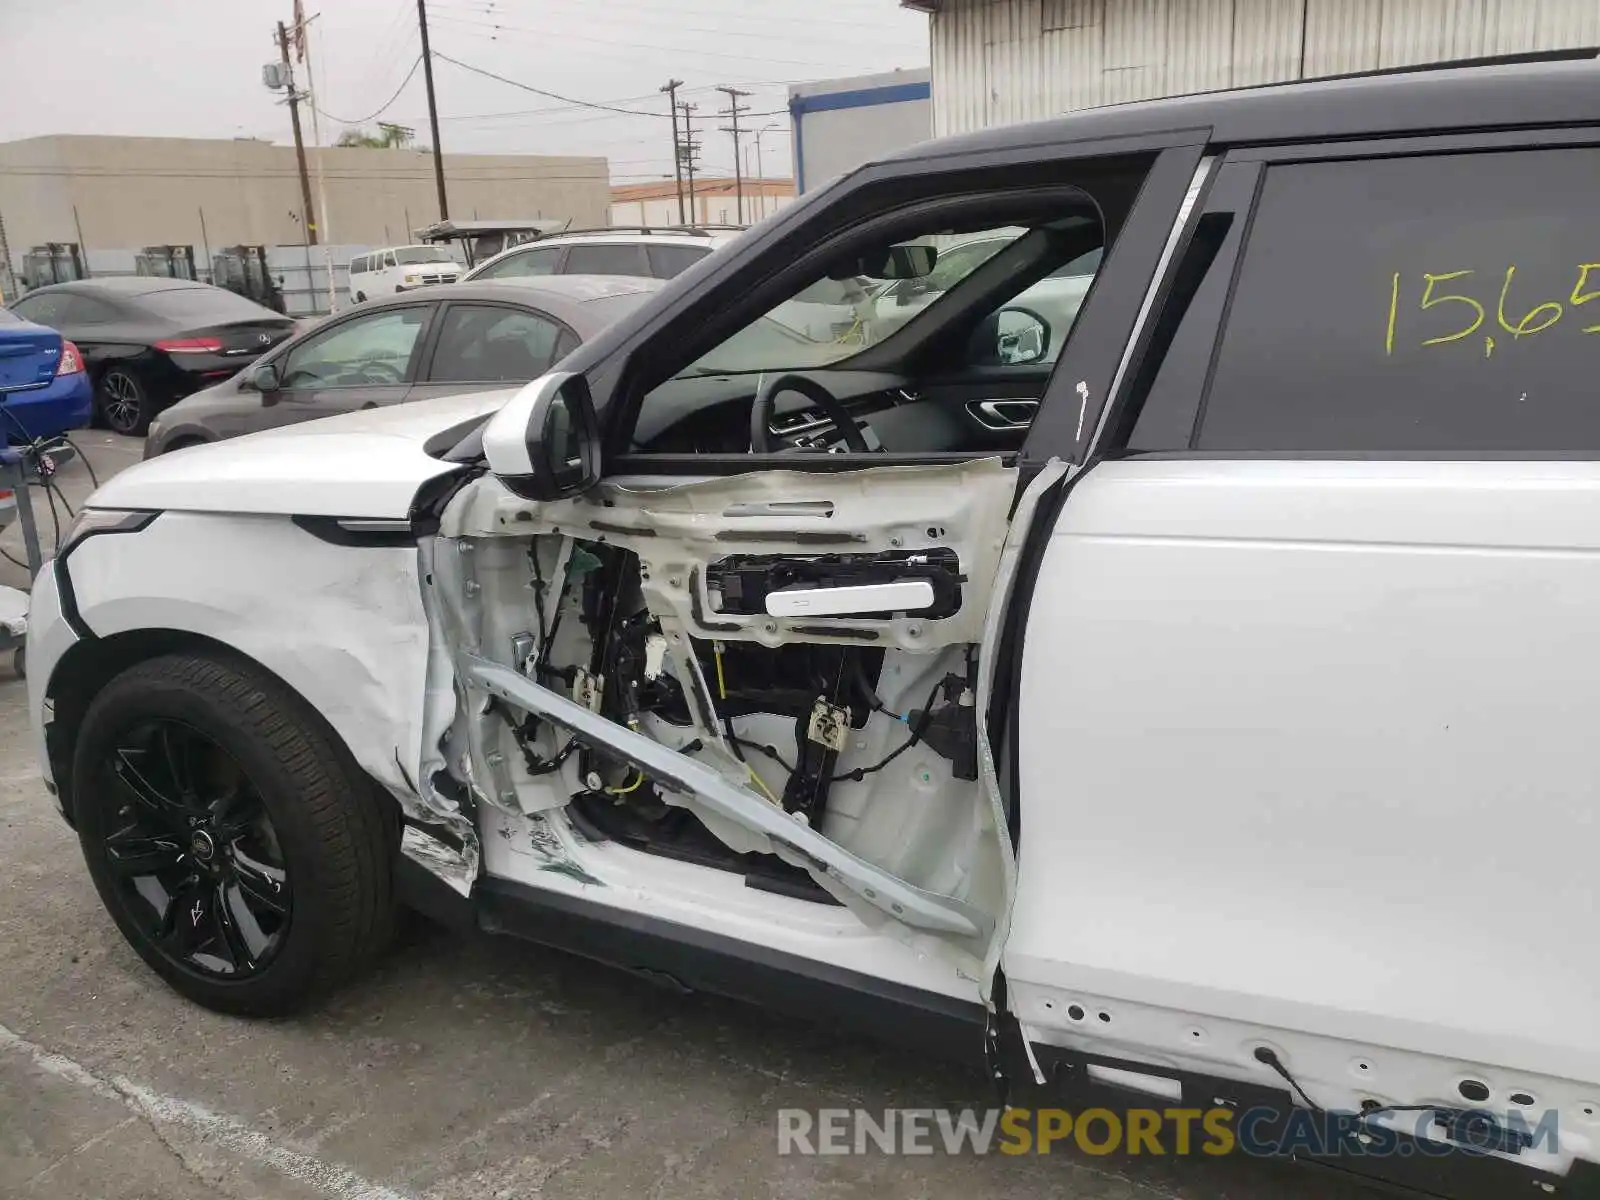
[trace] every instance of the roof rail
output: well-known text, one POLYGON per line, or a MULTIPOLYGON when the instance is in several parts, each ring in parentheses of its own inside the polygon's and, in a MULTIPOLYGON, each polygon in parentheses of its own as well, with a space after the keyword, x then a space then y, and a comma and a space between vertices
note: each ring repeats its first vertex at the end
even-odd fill
POLYGON ((1321 76, 1309 76, 1300 82, 1311 83, 1347 79, 1355 79, 1481 67, 1592 60, 1600 56, 1600 47, 1579 48, 1515 53, 1422 63, 1321 76))
POLYGON ((698 225, 665 224, 661 225, 622 225, 554 230, 533 240, 545 240, 558 237, 631 233, 650 235, 665 234, 677 234, 695 237, 710 237, 716 231, 744 231, 748 226, 729 224, 710 224, 698 225))
POLYGON ((613 225, 613 226, 566 229, 559 230, 543 235, 541 239, 546 238, 588 235, 599 235, 619 233, 633 233, 649 235, 667 233, 687 233, 692 235, 709 236, 700 230, 686 227, 669 225, 613 225))

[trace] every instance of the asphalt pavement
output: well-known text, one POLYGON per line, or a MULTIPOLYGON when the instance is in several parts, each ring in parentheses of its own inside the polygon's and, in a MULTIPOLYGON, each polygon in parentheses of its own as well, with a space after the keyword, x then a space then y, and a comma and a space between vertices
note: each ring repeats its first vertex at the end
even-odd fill
MULTIPOLYGON (((1050 1156, 778 1156, 778 1109, 986 1107, 992 1100, 980 1073, 927 1062, 898 1049, 709 997, 679 995, 582 960, 505 939, 455 936, 420 923, 377 970, 318 1010, 290 1021, 248 1021, 218 1016, 185 1002, 161 984, 119 937, 86 876, 76 840, 45 796, 27 728, 23 685, 0 664, 0 1197, 76 1200, 307 1197, 360 1200, 574 1197, 968 1200, 1057 1197, 1075 1200, 1354 1200, 1372 1193, 1290 1167, 1235 1158, 1101 1158, 1058 1147, 1050 1156)), ((79 439, 102 478, 139 458, 138 442, 90 432, 79 439)), ((67 467, 59 483, 75 509, 90 489, 82 463, 67 467)), ((0 562, 0 582, 23 585, 26 573, 0 562)), ((21 538, 9 529, 0 544, 16 555, 21 538)))

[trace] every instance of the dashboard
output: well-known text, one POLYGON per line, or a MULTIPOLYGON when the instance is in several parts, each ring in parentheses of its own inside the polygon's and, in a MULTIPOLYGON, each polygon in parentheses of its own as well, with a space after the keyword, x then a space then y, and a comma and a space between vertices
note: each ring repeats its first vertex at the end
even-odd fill
MULTIPOLYGON (((832 369, 799 372, 827 388, 856 419, 871 449, 901 454, 1019 450, 1048 381, 1049 367, 967 368, 958 379, 916 381, 894 373, 832 369)), ((694 454, 741 454, 750 451, 750 415, 760 375, 742 374, 681 377, 655 388, 644 400, 631 444, 633 453, 694 454)), ((831 421, 800 394, 785 391, 776 397, 771 428, 776 437, 793 450, 828 451, 841 441, 831 421)))

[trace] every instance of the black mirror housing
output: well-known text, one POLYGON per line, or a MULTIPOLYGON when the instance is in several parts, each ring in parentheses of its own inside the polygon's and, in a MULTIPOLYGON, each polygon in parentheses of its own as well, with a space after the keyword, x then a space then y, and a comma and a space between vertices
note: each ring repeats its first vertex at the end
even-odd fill
POLYGON ((842 281, 861 276, 876 280, 904 280, 922 278, 932 273, 939 255, 935 247, 918 244, 896 244, 864 254, 829 272, 829 278, 835 281, 842 281))
POLYGON ((276 365, 271 362, 258 364, 251 369, 248 377, 251 388, 265 394, 276 392, 281 386, 281 379, 276 365))

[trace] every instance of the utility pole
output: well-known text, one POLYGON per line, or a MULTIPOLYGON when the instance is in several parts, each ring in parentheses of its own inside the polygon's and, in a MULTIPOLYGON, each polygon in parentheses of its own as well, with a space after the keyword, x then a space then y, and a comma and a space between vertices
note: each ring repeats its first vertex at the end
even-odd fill
POLYGON ((749 111, 749 107, 740 105, 739 100, 751 94, 727 85, 716 89, 729 97, 729 108, 718 115, 731 117, 731 125, 722 127, 722 131, 731 133, 733 138, 737 223, 744 224, 743 181, 739 119, 741 114, 749 111))
POLYGON ((441 222, 449 219, 448 206, 433 75, 432 70, 426 7, 426 0, 417 0, 418 16, 422 58, 433 148, 435 174, 441 222))
POLYGON ((699 147, 694 138, 692 126, 692 114, 697 108, 695 104, 683 103, 679 106, 683 116, 683 141, 680 151, 683 166, 687 176, 688 203, 690 211, 689 225, 699 225, 699 219, 695 203, 695 170, 699 147))
POLYGON ((313 208, 310 182, 298 106, 301 98, 295 87, 290 60, 290 41, 287 27, 281 20, 277 25, 277 36, 284 72, 288 79, 286 89, 288 107, 290 112, 302 197, 302 211, 305 215, 304 234, 309 244, 318 244, 318 229, 313 208))
POLYGON ((682 159, 679 139, 677 90, 684 82, 678 79, 671 79, 659 91, 668 95, 672 126, 673 152, 679 225, 686 224, 683 181, 682 159))
POLYGON ((761 214, 763 218, 767 215, 767 196, 765 190, 764 163, 763 151, 761 140, 763 135, 774 130, 781 130, 783 126, 776 124, 770 124, 754 130, 757 173, 759 181, 759 190, 761 197, 761 214))

